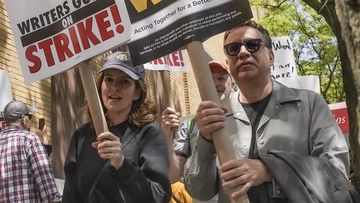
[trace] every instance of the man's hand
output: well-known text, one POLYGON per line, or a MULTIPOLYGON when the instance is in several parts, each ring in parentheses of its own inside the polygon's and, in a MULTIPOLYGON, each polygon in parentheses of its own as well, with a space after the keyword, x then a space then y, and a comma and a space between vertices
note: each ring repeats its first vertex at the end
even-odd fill
POLYGON ((39 137, 43 144, 49 144, 49 142, 47 136, 47 126, 45 125, 42 130, 37 129, 35 130, 35 134, 39 137))
POLYGON ((272 176, 265 165, 260 160, 252 159, 244 159, 240 160, 231 160, 221 165, 220 169, 221 173, 220 177, 222 181, 222 184, 224 188, 229 194, 231 198, 237 198, 247 193, 247 192, 251 187, 259 185, 265 182, 271 181, 272 176))
POLYGON ((168 107, 162 112, 161 121, 161 125, 166 134, 167 134, 172 131, 176 131, 180 124, 180 113, 178 112, 174 109, 170 107, 168 107))
POLYGON ((204 101, 202 102, 201 102, 196 113, 196 122, 201 134, 204 138, 208 140, 212 140, 211 135, 211 133, 221 128, 225 127, 225 117, 226 109, 220 107, 219 105, 212 101, 204 101))

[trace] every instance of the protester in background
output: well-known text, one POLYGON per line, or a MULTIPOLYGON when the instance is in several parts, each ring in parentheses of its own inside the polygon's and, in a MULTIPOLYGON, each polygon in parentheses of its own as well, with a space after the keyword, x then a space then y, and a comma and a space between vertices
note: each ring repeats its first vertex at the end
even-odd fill
MULTIPOLYGON (((186 161, 191 155, 195 145, 198 129, 196 126, 194 116, 186 117, 180 124, 180 113, 174 109, 168 106, 162 113, 161 124, 166 136, 168 147, 170 159, 170 175, 169 173, 170 181, 173 183, 172 188, 177 188, 183 184, 178 182, 182 176, 184 169, 186 161), (175 141, 174 138, 173 130, 178 128, 180 126, 179 130, 176 132, 175 141)), ((218 61, 210 61, 209 66, 216 89, 221 103, 228 98, 231 92, 233 86, 231 77, 228 72, 227 66, 223 63, 218 61)), ((173 196, 177 190, 173 189, 173 196)), ((217 202, 215 197, 213 202, 217 202)), ((187 194, 187 191, 182 192, 187 194)))
MULTIPOLYGON (((349 172, 349 151, 345 139, 333 118, 331 113, 324 99, 318 94, 311 91, 288 88, 280 83, 272 80, 270 76, 270 68, 274 61, 271 40, 266 29, 251 20, 226 32, 224 38, 224 49, 227 59, 230 72, 240 90, 229 98, 229 108, 226 110, 214 102, 208 101, 201 102, 196 113, 196 119, 200 134, 196 142, 196 148, 193 152, 190 165, 185 172, 185 185, 192 197, 202 200, 209 199, 219 193, 219 202, 230 202, 223 190, 233 199, 248 194, 251 203, 264 202, 285 202, 294 197, 290 196, 286 197, 282 190, 292 191, 294 183, 288 183, 279 188, 276 182, 283 179, 272 175, 280 172, 283 176, 289 174, 286 170, 273 168, 265 164, 262 158, 277 152, 272 150, 278 150, 286 154, 295 153, 303 158, 320 157, 321 161, 331 162, 329 166, 341 171, 345 176, 349 172), (215 163, 216 157, 215 150, 211 135, 215 131, 226 126, 228 135, 235 151, 237 159, 224 162, 218 170, 215 163)), ((299 162, 298 166, 309 168, 302 168, 303 172, 307 172, 311 165, 307 162, 299 162)), ((317 175, 321 180, 322 168, 309 172, 317 175)), ((310 185, 315 182, 315 178, 306 180, 310 185)), ((299 200, 291 202, 309 202, 299 200)), ((331 191, 320 187, 324 191, 331 191)))
POLYGON ((144 70, 143 66, 134 67, 126 53, 116 52, 109 56, 99 73, 98 90, 105 115, 110 132, 104 132, 96 135, 93 123, 88 123, 76 130, 72 138, 65 164, 65 183, 63 197, 63 202, 95 202, 108 203, 119 202, 133 203, 146 202, 169 202, 171 195, 170 183, 168 178, 169 164, 167 149, 163 133, 160 127, 154 124, 156 112, 153 103, 146 99, 147 95, 144 80, 144 70))
POLYGON ((4 119, 7 125, 7 126, 0 135, 0 169, 1 173, 0 180, 0 202, 8 203, 21 202, 60 202, 61 197, 57 190, 52 169, 49 164, 46 152, 42 145, 40 140, 35 134, 30 132, 31 120, 32 116, 28 107, 22 101, 12 101, 5 106, 4 113, 4 119))
POLYGON ((49 157, 50 157, 52 150, 52 146, 49 141, 48 139, 47 132, 47 127, 48 126, 44 125, 43 129, 39 130, 41 129, 36 129, 35 133, 40 139, 44 148, 45 148, 46 152, 48 156, 49 157))

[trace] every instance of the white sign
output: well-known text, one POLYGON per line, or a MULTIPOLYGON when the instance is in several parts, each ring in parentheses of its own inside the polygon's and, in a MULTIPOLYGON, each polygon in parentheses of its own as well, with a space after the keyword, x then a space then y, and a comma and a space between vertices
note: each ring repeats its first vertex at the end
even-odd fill
POLYGON ((81 62, 122 44, 129 40, 130 36, 130 23, 125 4, 123 0, 33 0, 6 0, 6 5, 20 61, 23 71, 24 78, 26 83, 30 83, 56 74, 66 70, 81 62))
POLYGON ((306 89, 311 90, 319 94, 321 94, 320 83, 319 76, 310 75, 308 76, 299 76, 300 86, 301 89, 306 89))
POLYGON ((3 116, 3 111, 5 107, 9 102, 13 100, 12 97, 12 92, 9 77, 9 75, 7 71, 3 70, 0 69, 0 118, 4 117, 3 116))
POLYGON ((298 88, 300 87, 299 82, 295 60, 293 52, 293 48, 291 39, 287 36, 284 36, 280 37, 272 37, 272 47, 274 54, 274 64, 271 68, 271 76, 272 78, 285 84, 288 86, 298 88))
POLYGON ((276 80, 284 84, 289 87, 301 89, 306 89, 314 91, 320 94, 320 82, 318 76, 298 76, 297 69, 293 52, 293 47, 291 39, 287 36, 280 37, 272 37, 272 47, 274 54, 274 64, 271 68, 271 77, 276 80))
POLYGON ((182 52, 185 52, 185 50, 179 50, 169 54, 157 59, 145 64, 144 63, 144 68, 150 70, 164 70, 172 72, 186 72, 188 69, 189 65, 185 63, 182 52))

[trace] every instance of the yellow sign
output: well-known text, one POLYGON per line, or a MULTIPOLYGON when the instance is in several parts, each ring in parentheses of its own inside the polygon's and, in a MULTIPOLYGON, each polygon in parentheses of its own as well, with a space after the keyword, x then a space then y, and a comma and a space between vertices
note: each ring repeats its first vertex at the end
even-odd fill
MULTIPOLYGON (((130 1, 135 8, 138 13, 139 13, 147 9, 147 4, 148 0, 130 0, 130 1)), ((152 5, 155 5, 161 2, 161 0, 152 0, 150 1, 154 4, 152 5)))

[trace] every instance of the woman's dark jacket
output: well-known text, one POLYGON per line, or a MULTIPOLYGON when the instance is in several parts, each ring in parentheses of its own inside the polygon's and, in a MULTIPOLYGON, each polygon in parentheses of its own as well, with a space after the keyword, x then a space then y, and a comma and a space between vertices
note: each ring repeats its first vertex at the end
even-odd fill
POLYGON ((119 137, 122 145, 123 154, 125 158, 123 165, 117 170, 113 167, 109 165, 109 162, 99 157, 97 150, 90 145, 96 140, 95 130, 91 125, 86 124, 75 131, 68 152, 64 168, 66 176, 62 203, 72 202, 77 203, 86 202, 113 203, 117 202, 136 203, 144 202, 149 203, 153 203, 168 202, 171 196, 171 192, 170 183, 168 178, 169 168, 169 164, 167 147, 162 130, 156 124, 149 124, 141 128, 130 125, 126 122, 109 128, 109 130, 119 137))

